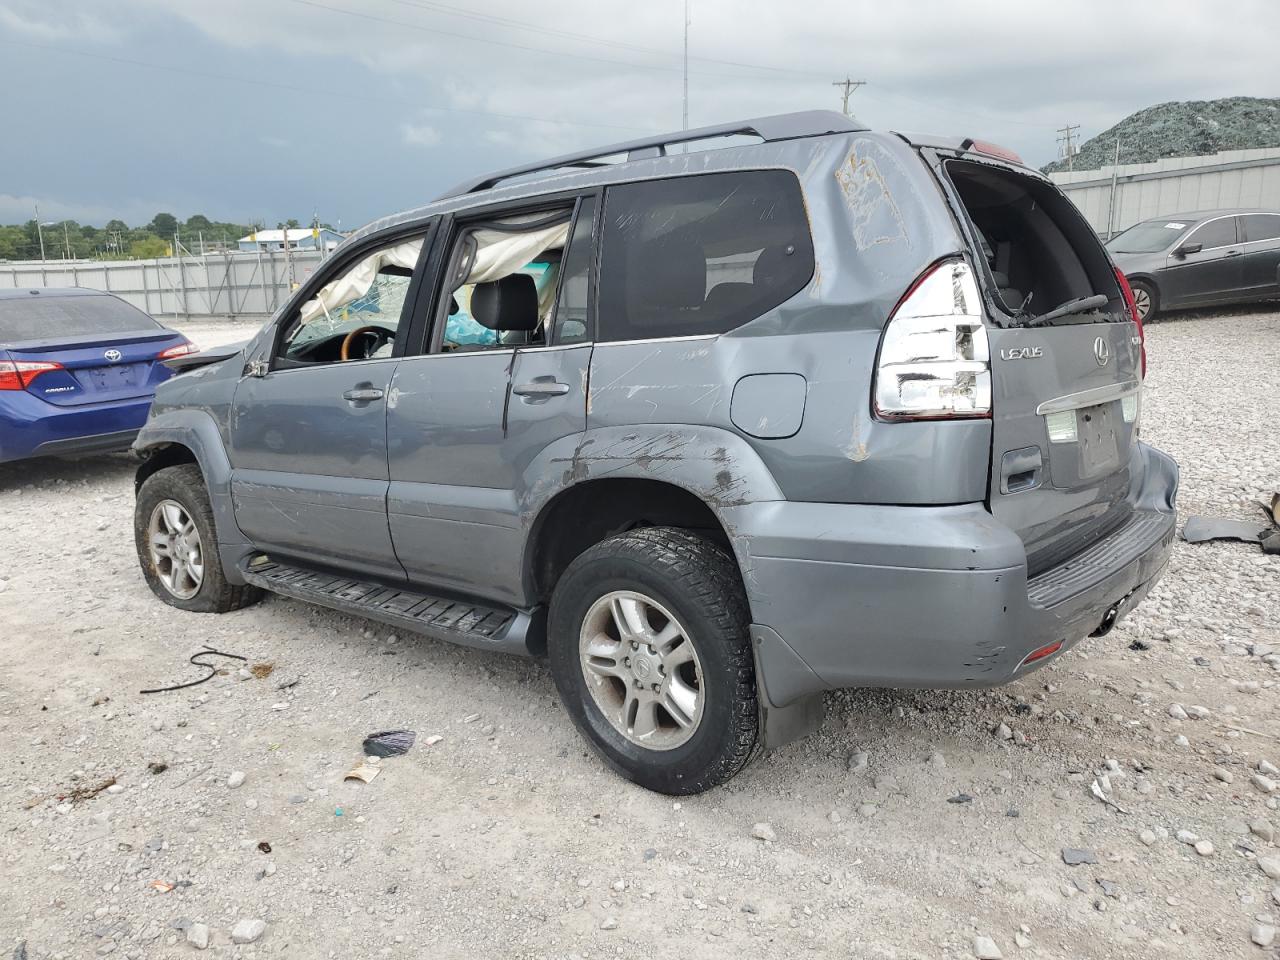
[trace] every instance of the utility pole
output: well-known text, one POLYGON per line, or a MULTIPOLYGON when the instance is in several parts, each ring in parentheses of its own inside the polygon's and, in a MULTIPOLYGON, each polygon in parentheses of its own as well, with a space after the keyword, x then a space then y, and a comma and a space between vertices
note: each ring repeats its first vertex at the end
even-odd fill
POLYGON ((861 86, 866 84, 865 80, 853 81, 847 75, 844 80, 833 82, 832 86, 842 88, 842 113, 849 117, 849 100, 852 93, 861 86))
POLYGON ((289 289, 291 293, 296 287, 293 256, 290 249, 289 234, 289 229, 286 223, 282 225, 283 244, 287 267, 289 289))
POLYGON ((1107 238, 1108 242, 1114 234, 1114 219, 1118 177, 1118 170, 1120 154, 1120 138, 1116 137, 1115 154, 1113 164, 1113 169, 1108 212, 1107 238))
POLYGON ((688 45, 690 21, 688 0, 684 0, 683 47, 683 90, 682 103, 683 109, 682 130, 689 130, 688 73, 688 45))
POLYGON ((66 254, 66 258, 68 261, 72 259, 71 254, 71 250, 69 242, 69 234, 67 221, 63 220, 64 232, 64 246, 66 254))
POLYGON ((38 202, 35 205, 35 217, 37 225, 40 247, 41 257, 41 261, 44 262, 46 258, 42 227, 38 207, 38 202))
POLYGON ((1059 128, 1056 132, 1060 134, 1057 142, 1063 145, 1061 156, 1067 160, 1069 170, 1073 170, 1073 161, 1076 151, 1076 147, 1074 142, 1075 132, 1079 130, 1079 125, 1066 124, 1063 128, 1059 128))

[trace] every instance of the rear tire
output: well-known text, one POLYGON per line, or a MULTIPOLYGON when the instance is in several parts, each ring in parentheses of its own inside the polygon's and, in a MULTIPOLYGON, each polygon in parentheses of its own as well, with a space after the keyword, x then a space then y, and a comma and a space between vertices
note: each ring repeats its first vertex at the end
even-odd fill
POLYGON ((1153 284, 1142 280, 1132 280, 1130 284, 1139 318, 1143 324, 1156 322, 1159 318, 1159 294, 1153 284))
POLYGON ((144 481, 137 494, 134 521, 135 543, 143 576, 153 593, 164 602, 180 609, 195 612, 223 613, 249 606, 262 598, 262 591, 250 585, 231 585, 225 577, 218 554, 216 528, 208 492, 200 469, 195 464, 181 464, 159 470, 144 481))
POLYGON ((620 534, 594 545, 571 562, 556 585, 550 605, 548 649, 553 673, 562 702, 582 735, 617 773, 651 790, 672 795, 695 794, 725 782, 745 767, 755 753, 758 739, 758 707, 754 663, 750 645, 748 604, 735 562, 719 545, 682 529, 655 527, 620 534))

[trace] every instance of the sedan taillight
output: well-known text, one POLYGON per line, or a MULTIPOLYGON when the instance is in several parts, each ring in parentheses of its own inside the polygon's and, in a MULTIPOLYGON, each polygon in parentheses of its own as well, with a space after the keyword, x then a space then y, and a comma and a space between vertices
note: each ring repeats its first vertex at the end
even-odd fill
POLYGON ((963 259, 947 259, 934 264, 910 287, 890 316, 881 344, 874 387, 875 412, 882 419, 899 421, 990 417, 991 407, 991 378, 988 339, 982 316, 981 299, 972 269, 963 259))
POLYGON ((157 356, 157 360, 164 360, 187 355, 199 352, 199 348, 194 344, 187 340, 180 344, 160 352, 157 356))
POLYGON ((14 391, 26 389, 39 375, 47 372, 64 369, 62 365, 56 362, 34 361, 0 361, 0 391, 14 391))

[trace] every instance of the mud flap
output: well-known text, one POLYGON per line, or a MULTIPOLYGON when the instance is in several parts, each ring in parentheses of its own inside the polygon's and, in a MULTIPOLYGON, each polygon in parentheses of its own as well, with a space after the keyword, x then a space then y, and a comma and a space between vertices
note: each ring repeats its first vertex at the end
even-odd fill
POLYGON ((819 729, 825 716, 824 692, 811 689, 802 695, 782 699, 771 693, 767 678, 772 672, 776 686, 791 687, 796 680, 803 686, 822 685, 820 681, 775 632, 767 627, 753 624, 751 628, 752 647, 755 664, 759 711, 760 743, 764 750, 771 750, 807 736, 819 729), (777 663, 779 650, 785 650, 794 664, 777 663), (801 676, 780 677, 779 672, 788 669, 798 672, 801 676), (775 698, 788 700, 782 705, 775 705, 775 698))

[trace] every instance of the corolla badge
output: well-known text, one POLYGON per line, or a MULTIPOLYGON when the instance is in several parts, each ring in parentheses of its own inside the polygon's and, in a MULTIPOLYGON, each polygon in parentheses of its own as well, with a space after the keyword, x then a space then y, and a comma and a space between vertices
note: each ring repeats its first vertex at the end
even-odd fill
POLYGON ((114 363, 122 359, 122 353, 117 349, 114 348, 104 351, 104 358, 108 361, 114 363))
POLYGON ((1096 362, 1100 366, 1105 366, 1109 362, 1110 354, 1110 350, 1109 345, 1103 337, 1100 336, 1094 339, 1093 350, 1096 362))

